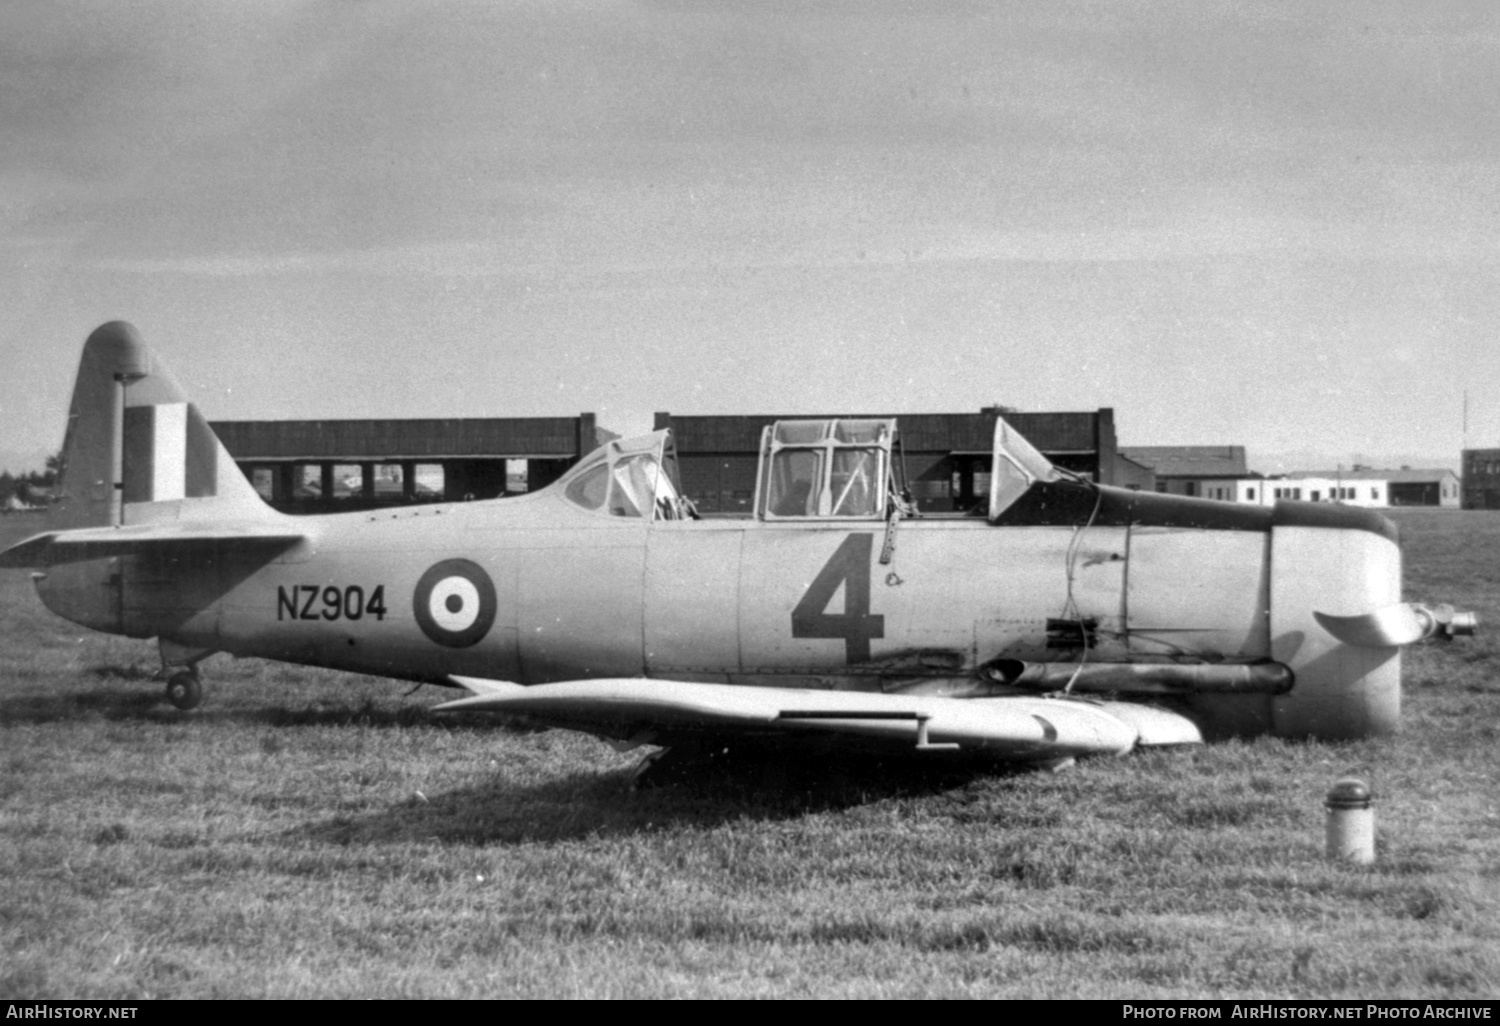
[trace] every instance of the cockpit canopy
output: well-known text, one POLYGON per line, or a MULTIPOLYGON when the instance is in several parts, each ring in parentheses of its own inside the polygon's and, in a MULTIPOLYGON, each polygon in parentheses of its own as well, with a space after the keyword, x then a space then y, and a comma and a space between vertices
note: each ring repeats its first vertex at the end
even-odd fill
POLYGON ((859 420, 802 420, 777 422, 764 429, 756 506, 757 514, 764 519, 876 519, 884 517, 892 490, 890 480, 896 423, 891 419, 859 420))
MULTIPOLYGON (((893 509, 914 513, 897 482, 897 420, 891 418, 777 421, 763 431, 755 514, 764 520, 854 520, 883 518, 893 509)), ((995 422, 988 513, 991 520, 997 519, 1036 483, 1058 480, 1057 468, 1001 418, 995 422)))
MULTIPOLYGON (((894 418, 779 420, 763 430, 754 515, 765 521, 881 520, 895 511, 920 515, 905 497, 896 446, 897 422, 894 418)), ((606 443, 566 474, 557 484, 566 500, 582 509, 618 517, 663 520, 697 519, 692 503, 681 494, 675 448, 669 430, 606 443)), ((1000 418, 995 424, 988 506, 989 520, 996 521, 1036 483, 1059 480, 1057 468, 1000 418)))
POLYGON ((997 418, 992 444, 992 471, 989 502, 989 519, 994 522, 1036 483, 1054 481, 1061 476, 1055 466, 1018 432, 1009 426, 1003 418, 997 418))
POLYGON ((620 439, 606 443, 566 475, 561 484, 566 499, 582 509, 605 512, 612 516, 664 520, 686 519, 692 516, 691 506, 678 489, 675 451, 668 431, 663 430, 633 439, 620 439))

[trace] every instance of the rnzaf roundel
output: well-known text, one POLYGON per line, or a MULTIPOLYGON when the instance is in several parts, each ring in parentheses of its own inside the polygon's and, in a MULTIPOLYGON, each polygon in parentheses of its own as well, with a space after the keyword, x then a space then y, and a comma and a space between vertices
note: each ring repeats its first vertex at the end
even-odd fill
POLYGON ((433 641, 446 647, 463 648, 474 645, 488 633, 496 618, 497 598, 493 583, 481 566, 467 559, 448 559, 434 565, 425 572, 417 583, 413 597, 414 616, 425 635, 433 641))

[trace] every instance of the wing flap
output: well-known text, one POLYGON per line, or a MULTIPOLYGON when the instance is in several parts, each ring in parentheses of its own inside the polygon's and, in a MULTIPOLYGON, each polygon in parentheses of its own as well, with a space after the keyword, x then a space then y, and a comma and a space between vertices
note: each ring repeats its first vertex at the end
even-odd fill
POLYGON ((436 711, 495 711, 527 716, 539 722, 585 730, 609 737, 631 737, 648 728, 665 744, 674 737, 725 734, 840 735, 870 746, 910 751, 915 748, 957 750, 1019 761, 1045 761, 1084 755, 1125 753, 1136 744, 1139 728, 1093 702, 1051 697, 1013 697, 974 699, 837 691, 765 688, 634 678, 614 678, 563 682, 525 687, 456 677, 451 679, 477 692, 474 696, 438 705, 436 711))
POLYGON ((455 676, 450 679, 477 693, 471 697, 437 705, 435 711, 494 711, 569 722, 643 722, 713 726, 764 726, 775 721, 781 705, 761 697, 779 693, 770 689, 699 684, 639 678, 611 678, 569 681, 530 686, 455 676))
POLYGON ((303 532, 288 528, 278 523, 216 523, 207 524, 163 523, 116 527, 88 528, 39 534, 0 552, 0 567, 9 568, 39 567, 155 551, 172 547, 219 544, 254 546, 272 549, 289 547, 308 536, 303 532))

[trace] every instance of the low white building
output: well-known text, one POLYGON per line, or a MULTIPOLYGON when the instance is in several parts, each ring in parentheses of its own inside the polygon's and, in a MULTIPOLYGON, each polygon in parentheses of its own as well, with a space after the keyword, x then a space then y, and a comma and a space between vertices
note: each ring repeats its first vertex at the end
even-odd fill
POLYGON ((1194 494, 1198 497, 1226 501, 1260 505, 1272 505, 1277 499, 1270 494, 1272 481, 1257 476, 1247 475, 1233 477, 1197 479, 1194 494))
POLYGON ((1360 466, 1348 471, 1300 471, 1286 475, 1286 480, 1304 491, 1304 501, 1331 502, 1375 508, 1404 507, 1458 508, 1460 504, 1460 481, 1457 473, 1447 469, 1415 469, 1407 467, 1396 469, 1375 469, 1360 466))
POLYGON ((1348 470, 1300 471, 1274 477, 1263 477, 1247 470, 1245 446, 1121 446, 1121 454, 1153 470, 1157 492, 1268 506, 1279 500, 1334 503, 1371 508, 1414 507, 1458 508, 1462 493, 1458 474, 1446 469, 1376 469, 1360 465, 1348 470))
POLYGON ((1332 503, 1370 508, 1458 508, 1460 501, 1460 481, 1454 472, 1442 469, 1419 469, 1379 470, 1362 468, 1350 471, 1297 472, 1281 476, 1262 478, 1253 476, 1198 479, 1195 493, 1202 498, 1269 506, 1280 500, 1332 503))
POLYGON ((1383 478, 1368 478, 1356 479, 1336 473, 1298 472, 1275 481, 1275 490, 1281 492, 1283 498, 1312 502, 1328 502, 1372 508, 1384 508, 1389 506, 1388 481, 1383 478))

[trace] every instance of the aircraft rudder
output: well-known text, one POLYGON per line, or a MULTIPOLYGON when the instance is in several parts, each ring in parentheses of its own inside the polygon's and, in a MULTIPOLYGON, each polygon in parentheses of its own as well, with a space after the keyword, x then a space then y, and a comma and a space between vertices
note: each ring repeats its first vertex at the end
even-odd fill
POLYGON ((190 402, 160 359, 148 348, 137 329, 125 321, 111 321, 95 329, 85 342, 73 393, 63 451, 63 471, 49 527, 64 529, 190 519, 261 519, 279 516, 266 506, 239 470, 196 405, 190 402))

